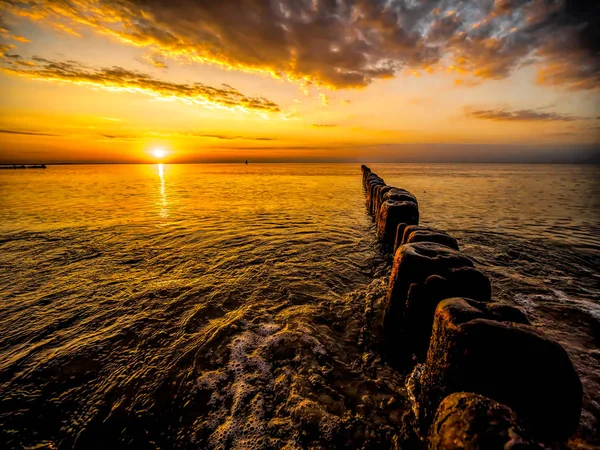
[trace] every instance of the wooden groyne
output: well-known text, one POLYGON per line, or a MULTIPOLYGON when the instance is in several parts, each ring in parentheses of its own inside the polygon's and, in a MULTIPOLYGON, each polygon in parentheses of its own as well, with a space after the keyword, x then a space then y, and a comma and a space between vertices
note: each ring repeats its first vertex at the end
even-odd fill
POLYGON ((419 213, 417 198, 406 190, 387 185, 382 178, 363 165, 362 170, 367 208, 376 222, 378 235, 385 249, 393 254, 393 264, 383 310, 381 349, 391 361, 414 369, 409 379, 410 390, 414 399, 415 423, 420 435, 430 449, 467 449, 545 448, 538 443, 554 446, 566 441, 577 430, 582 406, 582 384, 564 348, 533 327, 519 308, 493 301, 490 281, 460 250, 458 241, 445 232, 419 225, 419 213))

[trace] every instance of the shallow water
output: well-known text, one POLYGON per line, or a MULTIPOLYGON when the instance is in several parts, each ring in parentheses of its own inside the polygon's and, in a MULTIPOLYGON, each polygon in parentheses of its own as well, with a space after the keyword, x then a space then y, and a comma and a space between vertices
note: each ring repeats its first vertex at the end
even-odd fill
MULTIPOLYGON (((0 440, 9 448, 39 445, 62 448, 390 448, 396 442, 408 449, 403 417, 411 409, 403 383, 406 374, 390 369, 371 345, 368 318, 384 291, 390 260, 379 253, 370 216, 366 214, 359 164, 249 165, 52 166, 46 170, 0 171, 0 440)), ((447 230, 460 240, 461 247, 492 280, 495 298, 522 306, 534 322, 567 347, 585 386, 585 411, 572 447, 600 444, 596 435, 600 413, 600 256, 600 168, 591 166, 526 165, 442 165, 372 164, 371 168, 389 183, 412 191, 419 199, 422 224, 447 230)))

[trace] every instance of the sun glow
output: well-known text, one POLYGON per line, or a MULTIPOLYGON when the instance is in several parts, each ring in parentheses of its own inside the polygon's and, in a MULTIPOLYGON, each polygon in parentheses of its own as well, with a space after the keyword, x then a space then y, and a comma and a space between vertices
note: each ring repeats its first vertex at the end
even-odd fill
POLYGON ((160 148, 156 148, 152 150, 152 153, 155 158, 160 159, 164 158, 166 156, 166 152, 164 149, 160 148))

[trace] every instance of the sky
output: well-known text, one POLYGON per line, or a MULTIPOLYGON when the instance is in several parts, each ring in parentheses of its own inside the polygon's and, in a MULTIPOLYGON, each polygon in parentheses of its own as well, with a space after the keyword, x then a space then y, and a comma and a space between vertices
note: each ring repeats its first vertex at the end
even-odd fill
POLYGON ((543 161, 600 161, 600 1, 507 0, 77 0, 0 0, 0 163, 155 162, 162 149, 162 162, 315 161, 543 161))

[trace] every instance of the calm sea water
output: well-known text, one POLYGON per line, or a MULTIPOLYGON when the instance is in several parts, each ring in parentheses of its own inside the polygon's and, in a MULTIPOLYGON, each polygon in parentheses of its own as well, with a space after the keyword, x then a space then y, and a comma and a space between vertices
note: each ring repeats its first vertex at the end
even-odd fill
MULTIPOLYGON (((404 373, 390 369, 371 346, 366 324, 370 304, 384 293, 390 261, 378 249, 371 218, 366 214, 359 164, 251 165, 168 165, 52 166, 45 170, 0 171, 0 448, 77 448, 388 448, 401 441, 402 416, 411 408, 404 389, 404 373)), ((599 445, 600 393, 600 168, 591 166, 527 165, 442 165, 374 164, 369 166, 389 183, 412 191, 419 199, 422 224, 452 232, 463 249, 492 280, 495 298, 523 307, 532 321, 566 347, 585 385, 585 399, 580 429, 570 446, 599 445)))

